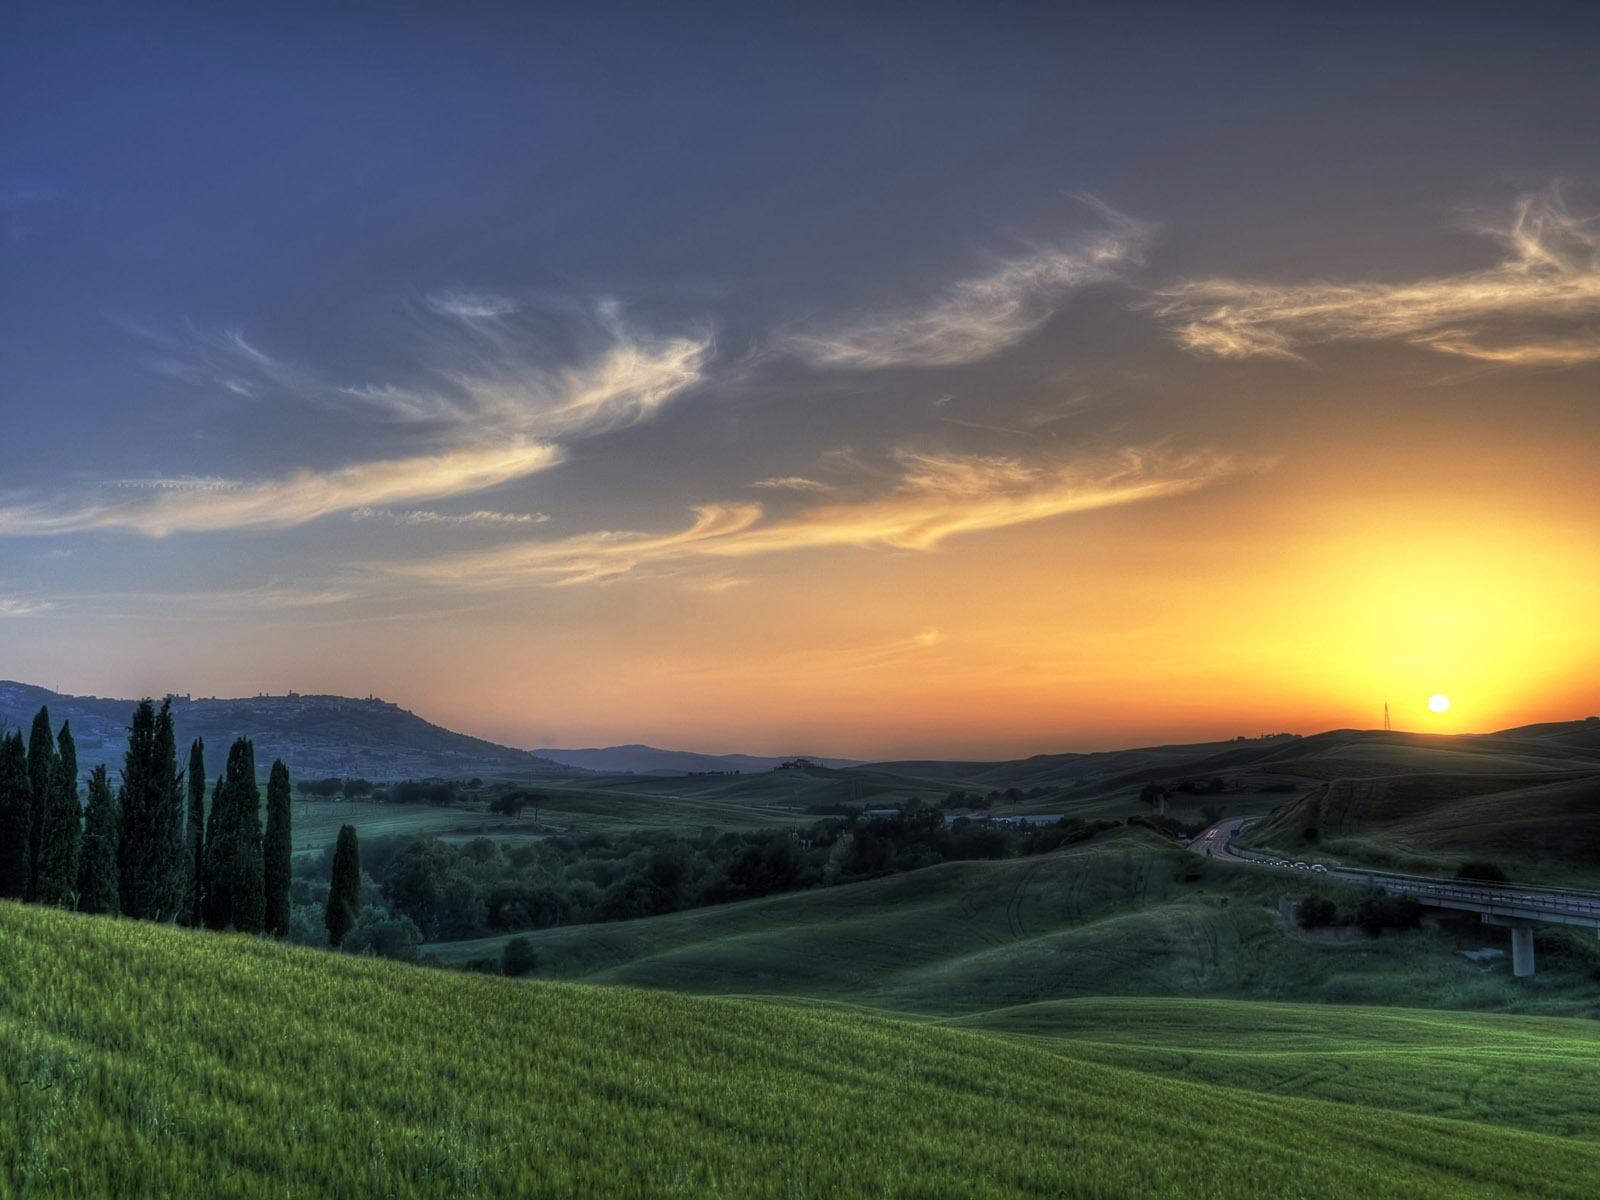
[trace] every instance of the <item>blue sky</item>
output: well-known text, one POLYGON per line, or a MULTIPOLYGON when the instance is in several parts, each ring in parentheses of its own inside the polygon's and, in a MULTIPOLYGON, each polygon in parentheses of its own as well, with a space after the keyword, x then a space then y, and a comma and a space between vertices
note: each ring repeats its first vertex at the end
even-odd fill
POLYGON ((446 723, 522 745, 651 740, 715 750, 993 754, 1360 721, 1378 690, 1454 685, 1480 698, 1459 719, 1489 724, 1586 700, 1575 673, 1594 656, 1587 635, 1539 633, 1590 601, 1593 581, 1571 567, 1595 534, 1588 482, 1600 301, 1596 20, 1570 5, 1259 6, 611 5, 11 5, 0 27, 0 375, 9 453, 0 498, 0 648, 14 676, 79 692, 376 691, 446 723), (1430 561, 1448 578, 1525 577, 1537 601, 1456 585, 1428 610, 1366 591, 1383 637, 1352 629, 1355 679, 1317 665, 1311 626, 1274 599, 1334 571, 1306 545, 1342 546, 1351 526, 1373 532, 1372 561, 1430 561), (1469 654, 1486 622, 1522 614, 1493 653, 1469 654))

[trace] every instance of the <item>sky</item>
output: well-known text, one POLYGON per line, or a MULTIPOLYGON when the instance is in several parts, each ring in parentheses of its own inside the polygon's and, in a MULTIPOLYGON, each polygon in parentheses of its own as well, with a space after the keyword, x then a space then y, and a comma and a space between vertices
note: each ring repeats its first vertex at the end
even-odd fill
POLYGON ((641 742, 711 752, 982 759, 1357 726, 1465 733, 1600 711, 1600 14, 1578 5, 371 4, 18 4, 0 16, 0 675, 86 695, 375 694, 455 729, 528 748, 641 742))

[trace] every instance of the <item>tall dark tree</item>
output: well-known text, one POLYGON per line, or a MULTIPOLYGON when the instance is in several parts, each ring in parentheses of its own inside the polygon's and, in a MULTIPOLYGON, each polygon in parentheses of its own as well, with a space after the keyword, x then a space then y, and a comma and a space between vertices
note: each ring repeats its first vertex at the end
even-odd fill
POLYGON ((183 923, 198 927, 203 921, 202 907, 205 889, 205 792, 207 784, 202 740, 197 738, 192 742, 186 773, 188 796, 185 861, 185 899, 183 923))
POLYGON ((117 848, 118 826, 116 803, 104 765, 98 765, 91 774, 88 786, 88 798, 79 863, 78 886, 78 911, 88 913, 116 913, 120 909, 117 848))
POLYGON ((169 697, 157 713, 151 700, 140 701, 132 722, 119 795, 118 866, 122 913, 135 918, 159 921, 172 921, 182 909, 185 896, 184 845, 184 810, 169 697))
POLYGON ((230 795, 223 777, 219 776, 214 785, 204 840, 205 854, 204 875, 206 883, 202 906, 204 925, 215 930, 225 930, 232 921, 232 886, 235 837, 237 822, 229 804, 230 795))
POLYGON ((291 828, 291 785, 288 770, 281 760, 275 760, 269 776, 266 802, 267 806, 264 851, 265 929, 271 936, 282 937, 287 934, 290 920, 290 895, 292 851, 291 828))
POLYGON ((31 785, 28 774, 26 749, 21 733, 17 731, 0 737, 0 897, 21 899, 27 895, 30 882, 29 848, 32 801, 31 785))
POLYGON ((360 881, 361 871, 358 841, 355 826, 343 825, 338 835, 332 865, 332 876, 325 916, 325 925, 328 931, 330 946, 337 947, 356 922, 359 911, 360 881))
POLYGON ((30 788, 30 820, 28 844, 29 870, 27 899, 34 899, 37 893, 39 853, 54 772, 56 750, 47 707, 41 707, 33 721, 27 748, 27 769, 30 788))
POLYGON ((38 903, 70 909, 76 906, 78 887, 78 863, 80 848, 82 810, 78 798, 78 771, 74 740, 68 723, 64 723, 58 735, 47 806, 44 812, 37 873, 35 897, 38 903))
POLYGON ((265 886, 259 787, 256 782, 253 747, 248 739, 238 738, 230 748, 225 773, 214 792, 212 817, 206 832, 208 897, 205 924, 214 929, 233 927, 242 932, 257 933, 263 929, 265 917, 265 886))

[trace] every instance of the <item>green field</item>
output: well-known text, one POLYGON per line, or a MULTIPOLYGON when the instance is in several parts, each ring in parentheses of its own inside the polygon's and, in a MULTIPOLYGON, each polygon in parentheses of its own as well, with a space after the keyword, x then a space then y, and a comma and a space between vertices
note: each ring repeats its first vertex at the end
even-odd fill
MULTIPOLYGON (((935 865, 877 878, 635 920, 525 932, 538 964, 527 982, 332 955, 274 943, 0 904, 0 1196, 844 1196, 1325 1197, 1593 1196, 1600 1173, 1600 1024, 1571 1018, 1600 1012, 1600 943, 1576 930, 1540 930, 1536 978, 1467 961, 1461 950, 1503 945, 1504 933, 1461 921, 1370 939, 1351 929, 1299 930, 1292 903, 1316 891, 1353 906, 1356 885, 1205 860, 1145 827, 1118 827, 1044 855, 935 865)), ((1228 748, 1206 761, 1241 791, 1179 797, 1178 815, 1277 809, 1261 837, 1352 859, 1447 869, 1469 855, 1585 880, 1595 799, 1592 751, 1554 738, 1436 740, 1357 734, 1228 748), (1253 782, 1302 782, 1300 796, 1250 792, 1253 782)), ((314 852, 351 823, 364 837, 529 838, 554 830, 746 830, 810 824, 808 804, 937 798, 944 785, 895 771, 816 771, 740 777, 609 776, 544 788, 538 823, 487 813, 476 799, 453 807, 302 801, 294 805, 295 848, 314 852)), ((1077 780, 1012 807, 1126 817, 1151 771, 1181 779, 1185 764, 1162 755, 1115 759, 1120 775, 1077 780)), ((440 965, 497 965, 509 936, 423 948, 440 965)))
POLYGON ((1600 889, 1600 772, 1569 771, 1532 774, 1417 774, 1367 779, 1340 779, 1317 789, 1252 831, 1246 842, 1300 855, 1315 854, 1325 859, 1450 876, 1464 859, 1495 861, 1515 880, 1545 885, 1600 889))
POLYGON ((515 819, 487 811, 485 800, 472 800, 449 806, 361 801, 295 800, 291 813, 295 851, 317 850, 333 844, 342 824, 354 824, 360 839, 412 835, 487 837, 509 841, 536 835, 539 827, 547 831, 572 829, 618 833, 647 829, 670 829, 692 834, 709 825, 722 831, 781 828, 810 823, 817 819, 802 813, 723 801, 623 793, 613 790, 543 786, 536 789, 547 799, 540 806, 536 828, 532 807, 515 819))
MULTIPOLYGON (((1471 922, 1373 940, 1353 931, 1308 936, 1277 915, 1275 901, 1320 889, 1353 905, 1360 889, 1200 859, 1149 831, 1128 827, 1037 857, 947 864, 881 878, 625 922, 578 925, 529 933, 544 978, 715 993, 774 994, 877 1006, 905 1012, 947 1015, 1081 996, 1195 996, 1306 1000, 1571 1014, 1600 1005, 1600 942, 1572 931, 1540 931, 1540 975, 1513 981, 1506 966, 1484 969, 1462 957, 1459 950, 1505 946, 1504 934, 1471 922)), ((423 947, 428 960, 455 965, 498 960, 508 936, 423 947)))
MULTIPOLYGON (((1592 1140, 1593 1087, 1578 1071, 1550 1078, 1545 1103, 1573 1112, 1574 1137, 1519 1115, 1527 1100, 1519 1091, 1497 1118, 1492 1091, 1461 1120, 1415 1115, 1416 1100, 1391 1086, 1333 1100, 1255 1091, 1156 1073, 1124 1021, 1047 1035, 962 1030, 854 1012, 459 976, 244 939, 0 905, 0 952, 7 970, 0 1006, 0 1110, 7 1115, 0 1194, 37 1196, 697 1196, 951 1196, 1331 1197, 1592 1196, 1600 1149, 1592 1140)), ((1586 1025, 1481 1018, 1496 1044, 1600 1073, 1600 1055, 1586 1025)), ((1426 1070, 1438 1023, 1409 1032, 1381 1015, 1346 1013, 1328 1045, 1294 1053, 1333 1052, 1341 1041, 1395 1052, 1396 1075, 1426 1070)), ((1205 1028, 1204 1012, 1183 1033, 1205 1028)))
POLYGON ((1333 1008, 1281 1003, 1149 998, 1095 998, 1040 1003, 960 1018, 959 1025, 1027 1037, 1075 1058, 1268 1095, 1311 1097, 1348 1104, 1454 1118, 1600 1141, 1600 1027, 1591 1020, 1504 1017, 1385 1008, 1333 1008))

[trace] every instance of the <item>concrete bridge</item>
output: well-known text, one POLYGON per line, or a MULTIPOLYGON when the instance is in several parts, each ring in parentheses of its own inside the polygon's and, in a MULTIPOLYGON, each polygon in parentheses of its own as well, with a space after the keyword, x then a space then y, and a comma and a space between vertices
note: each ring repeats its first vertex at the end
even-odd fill
MULTIPOLYGON (((1484 924, 1509 928, 1511 936, 1513 974, 1526 977, 1535 974, 1533 930, 1543 924, 1562 924, 1600 930, 1600 894, 1507 883, 1444 879, 1340 866, 1317 872, 1327 878, 1360 883, 1394 894, 1407 895, 1428 908, 1479 913, 1484 924)), ((1267 868, 1297 870, 1291 860, 1234 845, 1234 840, 1249 822, 1233 819, 1211 827, 1191 843, 1191 849, 1208 856, 1267 868)))

